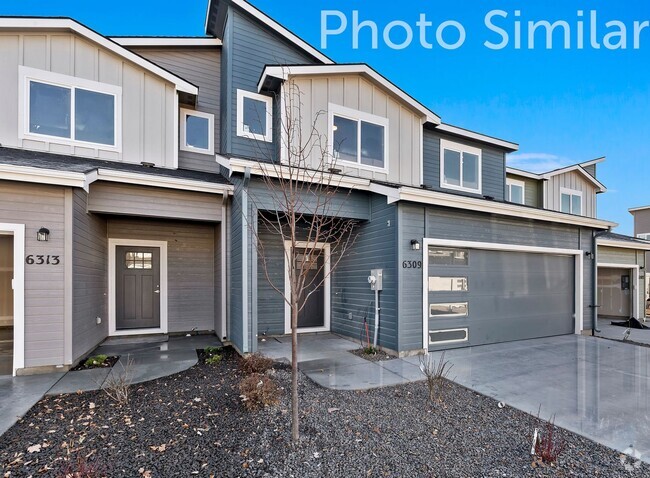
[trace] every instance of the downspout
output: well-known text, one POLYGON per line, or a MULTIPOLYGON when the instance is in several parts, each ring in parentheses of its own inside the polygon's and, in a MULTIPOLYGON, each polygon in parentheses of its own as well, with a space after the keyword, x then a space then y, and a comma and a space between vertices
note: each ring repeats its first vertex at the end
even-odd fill
POLYGON ((597 286, 598 274, 598 258, 597 239, 604 234, 608 233, 610 229, 598 232, 592 231, 592 255, 593 263, 592 265, 593 269, 592 276, 593 274, 592 293, 592 337, 597 333, 602 332, 598 328, 598 308, 601 306, 597 304, 598 290, 597 286))

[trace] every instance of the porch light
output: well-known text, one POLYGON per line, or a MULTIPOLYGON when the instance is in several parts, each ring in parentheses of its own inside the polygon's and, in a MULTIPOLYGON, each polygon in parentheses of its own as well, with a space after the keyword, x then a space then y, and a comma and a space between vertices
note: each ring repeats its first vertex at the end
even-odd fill
POLYGON ((49 229, 45 228, 46 227, 41 227, 37 232, 37 241, 45 241, 45 242, 49 240, 49 236, 50 232, 49 229))
POLYGON ((420 244, 418 240, 414 239, 412 239, 411 242, 411 246, 414 251, 420 250, 420 244))

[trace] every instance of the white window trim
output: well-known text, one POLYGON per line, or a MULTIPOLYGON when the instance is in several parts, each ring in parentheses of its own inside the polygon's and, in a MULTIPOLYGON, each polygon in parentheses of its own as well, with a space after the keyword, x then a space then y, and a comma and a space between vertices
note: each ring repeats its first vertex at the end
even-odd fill
POLYGON ((646 240, 650 239, 650 233, 640 233, 636 235, 636 237, 641 239, 646 240))
POLYGON ((180 130, 180 149, 184 151, 192 152, 211 155, 214 154, 214 114, 184 108, 180 108, 181 125, 180 130), (186 122, 187 116, 193 116, 207 119, 209 123, 208 128, 208 148, 205 149, 187 145, 186 140, 186 122))
POLYGON ((0 234, 7 234, 13 236, 13 275, 12 283, 13 291, 13 306, 14 310, 13 321, 13 356, 12 375, 16 376, 18 370, 25 367, 25 262, 25 224, 0 223, 0 234))
POLYGON ((572 198, 570 198, 570 214, 583 216, 584 204, 583 192, 579 190, 576 190, 564 187, 560 188, 559 208, 558 208, 560 212, 564 212, 561 210, 562 204, 562 195, 566 194, 570 196, 579 196, 581 200, 580 201, 580 211, 577 213, 572 210, 573 204, 572 198))
POLYGON ((19 66, 19 119, 19 139, 28 139, 53 143, 84 147, 105 151, 122 152, 122 88, 117 86, 32 68, 19 66), (71 89, 71 138, 66 138, 36 133, 29 131, 29 99, 30 90, 29 85, 30 81, 71 89), (114 99, 114 144, 110 145, 73 139, 75 132, 75 95, 73 90, 77 88, 104 94, 112 95, 114 99))
POLYGON ((362 121, 384 127, 384 166, 380 168, 375 166, 365 165, 361 163, 361 129, 359 124, 357 130, 357 161, 355 162, 341 159, 340 161, 345 165, 352 166, 356 168, 385 173, 388 174, 389 170, 389 119, 387 118, 331 103, 328 103, 328 122, 330 139, 328 149, 329 154, 333 162, 340 166, 334 156, 334 116, 338 116, 358 122, 362 121))
POLYGON ((442 139, 440 141, 440 184, 441 188, 473 193, 477 194, 481 194, 482 190, 482 151, 481 149, 442 139), (444 154, 445 150, 449 150, 457 152, 461 154, 460 177, 461 185, 459 186, 445 183, 444 166, 444 154), (478 157, 478 188, 475 189, 462 186, 463 181, 462 172, 463 153, 467 153, 475 155, 478 157))
POLYGON ((237 92, 237 136, 243 137, 260 141, 272 142, 273 112, 273 98, 246 90, 238 89, 237 92), (243 115, 244 99, 249 98, 258 101, 263 101, 266 105, 266 133, 263 135, 247 132, 244 129, 243 115))
POLYGON ((108 307, 109 317, 109 336, 122 336, 148 334, 166 334, 168 330, 168 248, 167 241, 157 241, 126 239, 114 239, 112 238, 108 240, 109 255, 108 285, 109 299, 108 307), (116 323, 116 246, 151 247, 159 247, 160 253, 160 328, 149 328, 125 330, 117 330, 116 323))
POLYGON ((520 204, 524 205, 525 203, 525 182, 520 180, 513 179, 507 178, 506 181, 507 188, 508 194, 508 202, 512 202, 514 204, 520 204), (520 203, 516 203, 512 201, 511 196, 511 186, 514 186, 518 186, 522 188, 522 202, 520 203))
MULTIPOLYGON (((331 296, 330 292, 331 286, 331 269, 330 244, 320 242, 316 243, 310 242, 296 242, 296 247, 321 250, 325 253, 323 270, 324 276, 324 325, 321 327, 310 327, 298 328, 298 333, 324 332, 330 330, 331 316, 331 296)), ((290 258, 292 258, 291 249, 291 240, 284 241, 285 269, 285 297, 289 298, 291 294, 291 286, 289 278, 289 269, 291 266, 290 258)), ((291 307, 285 299, 285 334, 291 334, 291 307)))

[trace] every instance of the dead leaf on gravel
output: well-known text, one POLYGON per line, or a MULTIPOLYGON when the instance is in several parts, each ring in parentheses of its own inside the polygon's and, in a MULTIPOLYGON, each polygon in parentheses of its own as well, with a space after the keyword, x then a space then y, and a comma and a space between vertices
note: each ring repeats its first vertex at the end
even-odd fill
POLYGON ((30 453, 35 453, 40 452, 42 447, 41 444, 36 444, 29 447, 28 447, 27 451, 30 453))
POLYGON ((143 478, 151 478, 152 476, 152 472, 149 470, 145 470, 144 468, 140 468, 138 471, 142 477, 143 478))
POLYGON ((159 446, 150 446, 150 449, 154 451, 161 452, 165 452, 166 448, 166 444, 163 444, 159 446))
POLYGON ((341 409, 337 408, 328 408, 328 413, 332 413, 336 411, 338 411, 341 409))

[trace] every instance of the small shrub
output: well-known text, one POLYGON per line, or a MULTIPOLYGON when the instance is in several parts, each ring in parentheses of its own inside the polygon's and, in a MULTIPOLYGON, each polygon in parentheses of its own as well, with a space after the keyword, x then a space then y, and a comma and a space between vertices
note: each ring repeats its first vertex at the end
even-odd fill
POLYGON ((550 421, 546 422, 545 426, 543 431, 535 430, 536 434, 533 446, 533 451, 538 464, 546 464, 551 465, 556 463, 559 457, 564 450, 565 444, 563 436, 559 433, 554 424, 555 417, 553 416, 550 421))
POLYGON ((60 476, 64 478, 103 478, 108 476, 106 469, 97 459, 91 461, 89 458, 94 452, 86 454, 81 453, 83 450, 80 446, 75 448, 75 443, 72 439, 69 443, 64 442, 63 446, 66 448, 66 456, 63 460, 60 476))
POLYGON ((258 353, 254 353, 246 357, 241 360, 241 368, 243 372, 249 375, 254 374, 263 374, 272 368, 273 364, 273 360, 258 353))
POLYGON ((113 400, 120 405, 124 405, 128 404, 134 364, 134 360, 129 356, 125 365, 121 362, 119 362, 122 370, 118 372, 114 369, 108 376, 101 389, 113 400))
POLYGON ((209 346, 205 348, 204 349, 204 353, 206 357, 210 357, 216 355, 220 355, 222 351, 222 347, 216 346, 209 346))
POLYGON ((278 387, 272 378, 258 373, 253 373, 243 378, 239 385, 240 396, 244 405, 248 410, 253 411, 278 404, 280 392, 278 387))
POLYGON ((369 345, 363 348, 363 353, 367 355, 375 355, 380 352, 379 351, 378 348, 375 347, 371 345, 369 345))
POLYGON ((221 362, 222 358, 222 356, 218 354, 215 354, 210 356, 205 359, 205 363, 209 365, 217 364, 221 362))
POLYGON ((91 357, 89 357, 84 363, 85 366, 89 367, 102 365, 107 361, 108 357, 109 356, 102 354, 91 357))
POLYGON ((444 393, 449 384, 447 379, 453 365, 447 360, 445 360, 445 352, 442 353, 438 362, 430 356, 420 356, 420 369, 425 376, 427 385, 429 392, 429 399, 433 402, 441 403, 444 398, 444 393))

